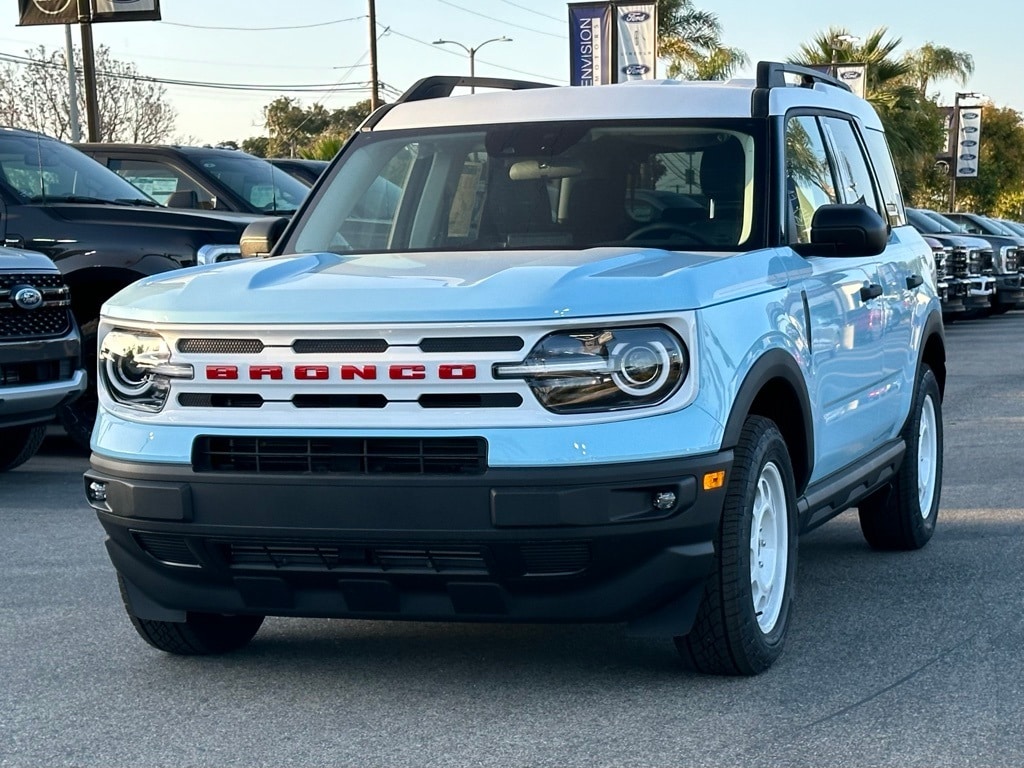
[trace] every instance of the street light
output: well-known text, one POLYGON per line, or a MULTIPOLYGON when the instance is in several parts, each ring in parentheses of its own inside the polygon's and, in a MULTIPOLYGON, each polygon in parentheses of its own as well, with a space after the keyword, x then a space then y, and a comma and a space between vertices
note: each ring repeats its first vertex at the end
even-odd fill
MULTIPOLYGON (((469 47, 457 41, 442 39, 433 41, 433 45, 453 44, 463 49, 468 55, 470 62, 470 77, 475 77, 475 58, 476 52, 489 43, 494 42, 512 42, 512 38, 503 36, 498 38, 493 38, 485 41, 474 47, 469 47)), ((471 86, 471 93, 475 93, 475 87, 471 86)))
POLYGON ((852 44, 861 42, 861 38, 848 34, 840 34, 832 38, 830 42, 831 48, 831 69, 830 74, 835 78, 837 70, 837 52, 839 47, 836 43, 842 43, 844 47, 852 44))

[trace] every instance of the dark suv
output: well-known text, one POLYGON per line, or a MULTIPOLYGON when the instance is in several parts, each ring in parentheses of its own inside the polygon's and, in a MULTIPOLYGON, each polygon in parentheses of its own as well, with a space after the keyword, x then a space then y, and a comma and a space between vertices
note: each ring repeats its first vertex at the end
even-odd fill
POLYGON ((164 145, 84 143, 74 146, 108 167, 162 204, 174 208, 196 208, 240 212, 252 214, 285 215, 294 212, 307 193, 309 187, 265 160, 241 151, 224 148, 164 145))
MULTIPOLYGON (((82 352, 91 380, 95 365, 95 338, 100 307, 107 298, 139 278, 182 267, 228 259, 238 254, 241 231, 257 217, 223 211, 173 210, 165 208, 125 180, 67 144, 33 131, 0 127, 0 243, 44 253, 56 263, 71 291, 72 309, 82 334, 82 352)), ((70 436, 80 445, 88 446, 96 408, 94 381, 81 398, 61 408, 61 419, 70 436)))

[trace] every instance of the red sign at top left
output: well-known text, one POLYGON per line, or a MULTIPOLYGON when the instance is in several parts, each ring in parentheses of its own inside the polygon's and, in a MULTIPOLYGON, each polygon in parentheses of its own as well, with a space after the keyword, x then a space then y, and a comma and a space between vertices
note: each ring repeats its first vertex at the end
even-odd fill
POLYGON ((160 20, 159 0, 19 0, 19 26, 51 24, 75 24, 81 21, 102 22, 144 20, 160 20))

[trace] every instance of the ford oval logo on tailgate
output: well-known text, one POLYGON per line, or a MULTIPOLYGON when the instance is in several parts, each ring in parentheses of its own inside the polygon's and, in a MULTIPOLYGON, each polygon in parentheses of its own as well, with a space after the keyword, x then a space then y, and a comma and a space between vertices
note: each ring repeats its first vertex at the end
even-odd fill
POLYGON ((627 23, 643 23, 652 17, 649 13, 642 11, 630 11, 622 15, 622 20, 627 23))
POLYGON ((637 76, 645 74, 650 71, 650 67, 642 64, 631 64, 622 69, 623 73, 630 76, 637 76))
POLYGON ((43 304, 43 295, 39 290, 31 286, 21 286, 13 288, 12 295, 14 303, 19 307, 26 310, 32 310, 37 308, 43 304))

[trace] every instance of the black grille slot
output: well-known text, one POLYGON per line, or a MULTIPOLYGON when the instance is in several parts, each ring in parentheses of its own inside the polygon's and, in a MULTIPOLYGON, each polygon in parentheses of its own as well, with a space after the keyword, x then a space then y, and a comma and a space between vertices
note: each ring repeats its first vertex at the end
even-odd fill
POLYGON ((480 352, 508 352, 521 350, 524 346, 522 338, 511 336, 503 337, 476 337, 454 338, 423 338, 418 346, 425 353, 480 352))
POLYGON ((520 548, 525 567, 524 576, 575 575, 585 570, 590 560, 590 547, 588 542, 550 542, 524 545, 520 548))
POLYGON ((42 362, 7 364, 0 364, 0 386, 9 386, 46 383, 67 380, 71 378, 73 371, 73 360, 65 359, 42 362))
POLYGON ((301 339, 293 341, 292 348, 296 354, 307 354, 384 353, 388 348, 388 342, 383 339, 301 339))
POLYGON ((47 289, 56 289, 66 292, 66 288, 63 277, 60 273, 22 273, 13 272, 0 274, 0 293, 7 292, 16 285, 30 285, 47 294, 47 289))
POLYGON ((177 344, 178 350, 184 353, 205 354, 254 354, 262 352, 265 347, 262 341, 255 339, 200 338, 181 338, 177 344))
POLYGON ((485 575, 489 573, 482 549, 473 547, 435 547, 425 546, 379 547, 368 545, 315 542, 227 542, 221 545, 225 561, 231 568, 319 571, 341 571, 355 573, 382 573, 460 575, 485 575))
POLYGON ((193 469, 198 472, 248 472, 266 474, 286 473, 307 474, 340 474, 359 475, 382 474, 411 475, 480 474, 486 469, 486 441, 481 438, 348 438, 332 437, 286 438, 201 436, 194 441, 192 459, 193 469))
POLYGON ((156 559, 165 563, 190 566, 198 566, 199 562, 189 549, 185 538, 177 535, 149 532, 133 531, 133 535, 136 541, 143 550, 156 559))
POLYGON ((15 309, 0 309, 0 338, 9 339, 53 337, 62 337, 71 331, 71 315, 69 309, 62 307, 43 307, 30 311, 15 309))
POLYGON ((313 394, 311 395, 296 395, 291 399, 294 407, 301 408, 344 409, 348 408, 361 409, 381 409, 387 407, 388 399, 382 395, 373 395, 313 394))
POLYGON ((486 393, 482 394, 436 394, 422 395, 418 400, 420 406, 426 409, 481 408, 515 408, 521 406, 523 401, 521 396, 516 393, 486 393))
POLYGON ((259 394, 239 393, 183 393, 178 396, 178 403, 183 407, 232 408, 261 408, 265 401, 259 394))

